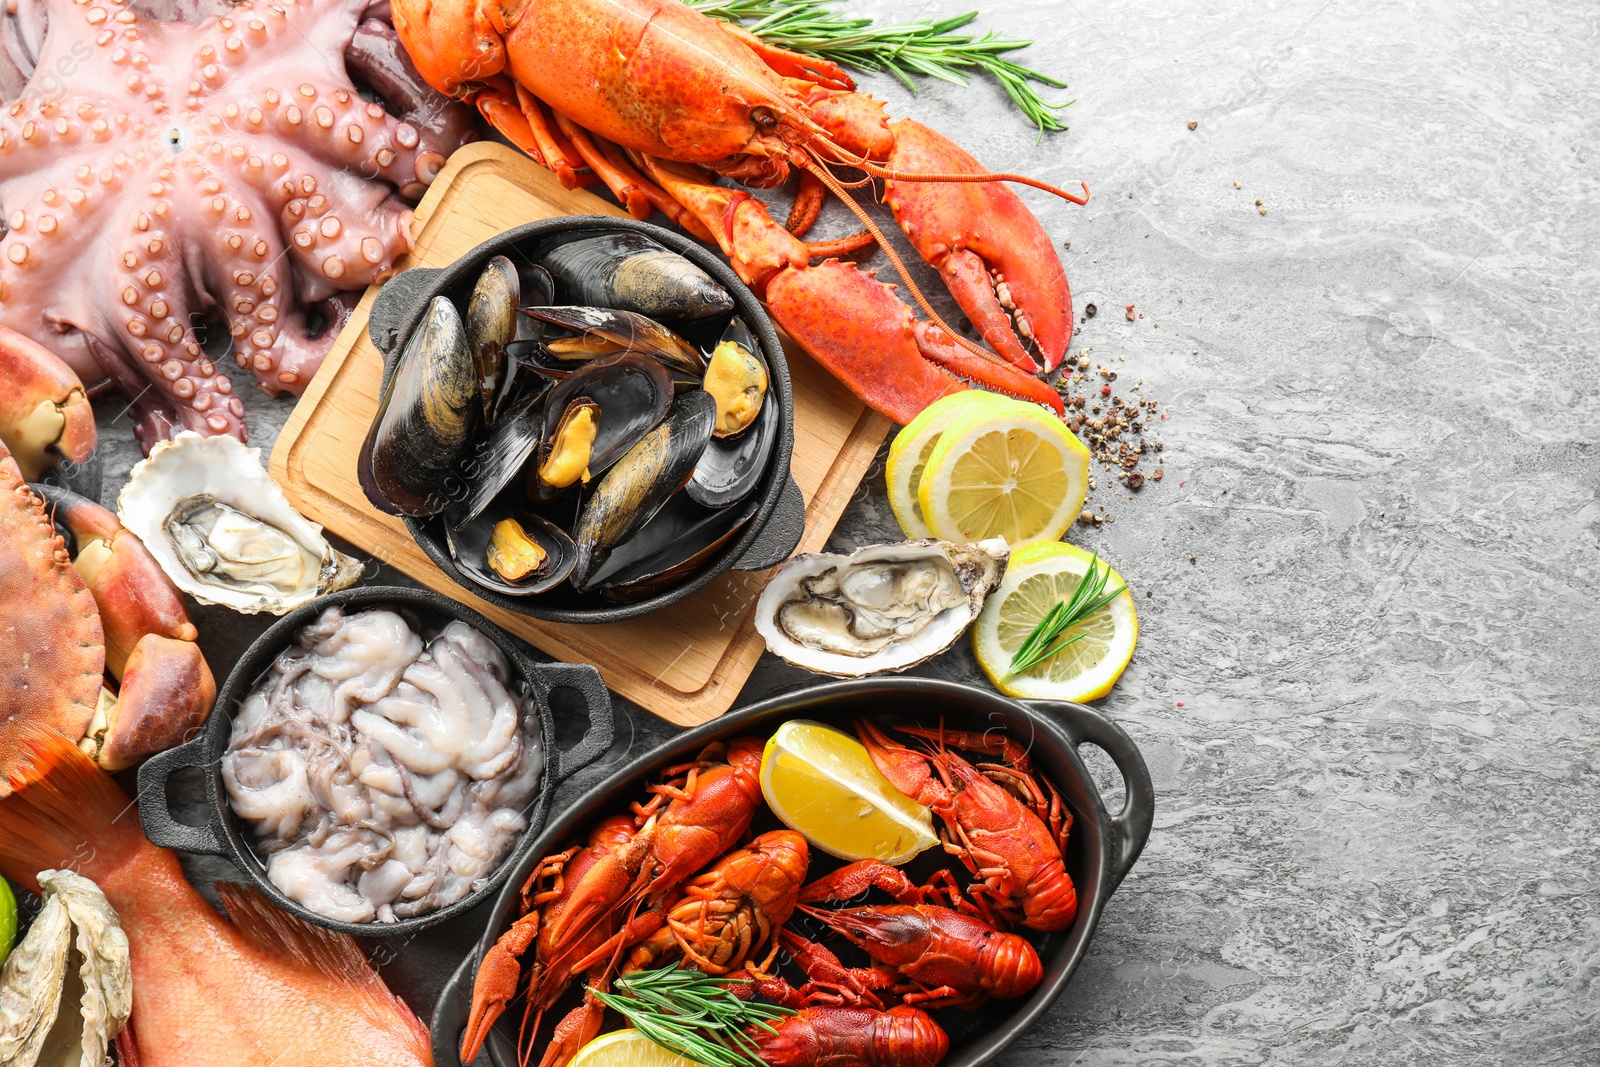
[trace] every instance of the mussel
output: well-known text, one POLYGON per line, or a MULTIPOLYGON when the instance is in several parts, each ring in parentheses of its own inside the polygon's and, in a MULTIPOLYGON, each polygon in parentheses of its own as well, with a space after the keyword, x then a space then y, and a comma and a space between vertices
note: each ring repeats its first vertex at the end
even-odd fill
POLYGON ((568 241, 547 250, 540 259, 557 284, 561 298, 571 303, 621 309, 664 321, 694 320, 724 313, 734 308, 731 295, 695 264, 643 235, 629 232, 612 232, 568 241))
POLYGON ((606 599, 618 602, 632 602, 651 596, 680 583, 702 568, 741 531, 757 511, 756 503, 715 511, 698 507, 682 493, 672 498, 632 539, 617 548, 592 583, 606 599))
POLYGON ((541 379, 543 389, 529 389, 499 420, 490 434, 481 438, 462 460, 458 468, 466 493, 459 505, 446 513, 451 525, 458 528, 481 514, 493 499, 519 475, 541 441, 544 413, 542 402, 544 392, 550 390, 549 382, 541 379))
MULTIPOLYGON (((524 307, 524 313, 540 321, 562 327, 588 337, 598 337, 600 342, 588 347, 557 345, 558 354, 568 358, 586 358, 605 353, 608 345, 653 356, 669 368, 699 378, 706 369, 705 360, 695 348, 671 330, 654 320, 633 312, 600 307, 567 306, 563 307, 524 307)), ((546 341, 547 348, 556 342, 546 341)))
POLYGON ((589 362, 563 379, 547 395, 543 410, 541 440, 528 482, 529 497, 547 501, 580 481, 585 483, 608 468, 664 417, 673 400, 672 380, 659 362, 637 353, 622 353, 589 362))
POLYGON ((545 592, 567 579, 577 557, 572 540, 557 525, 531 512, 503 507, 498 503, 460 529, 445 526, 445 538, 452 559, 465 575, 486 588, 509 596, 524 596, 545 592))
POLYGON ((759 342, 740 318, 733 317, 714 353, 705 378, 705 389, 715 398, 718 408, 717 428, 685 491, 696 502, 710 508, 723 508, 745 499, 759 484, 778 434, 778 412, 775 405, 763 403, 769 382, 759 342))
POLYGON ((571 535, 576 546, 576 561, 568 581, 580 594, 592 588, 592 581, 616 547, 633 537, 674 493, 685 485, 711 437, 716 411, 715 401, 702 390, 690 390, 677 397, 665 419, 648 433, 612 466, 584 503, 571 535))
POLYGON ((520 274, 513 263, 505 256, 494 256, 489 262, 480 276, 470 297, 466 319, 466 331, 476 370, 485 425, 493 427, 498 413, 495 401, 503 382, 506 357, 505 348, 516 336, 519 317, 517 311, 522 302, 520 274))
POLYGON ((455 469, 481 419, 482 404, 478 376, 460 317, 452 301, 440 295, 431 300, 422 321, 407 341, 382 399, 363 453, 370 468, 372 486, 382 498, 373 502, 395 513, 419 517, 436 514, 463 493, 455 469))

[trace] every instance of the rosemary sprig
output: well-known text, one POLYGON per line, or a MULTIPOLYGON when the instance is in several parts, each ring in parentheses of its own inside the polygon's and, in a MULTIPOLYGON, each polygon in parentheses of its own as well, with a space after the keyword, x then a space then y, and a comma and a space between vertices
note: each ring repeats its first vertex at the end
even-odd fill
POLYGON ((1018 674, 1054 656, 1068 646, 1085 636, 1083 632, 1057 641, 1062 633, 1103 609, 1126 589, 1125 585, 1109 592, 1104 591, 1110 576, 1110 567, 1099 564, 1097 551, 1091 559, 1089 568, 1079 580, 1068 599, 1057 603, 1033 629, 1014 655, 1006 677, 1018 674))
POLYGON ((757 1044, 745 1031, 751 1025, 773 1030, 771 1020, 793 1014, 791 1009, 739 999, 727 986, 747 979, 716 979, 675 965, 616 978, 611 992, 589 989, 603 1004, 617 1011, 651 1041, 708 1067, 766 1067, 756 1053, 757 1044))
POLYGON ((1023 113, 1038 127, 1040 134, 1067 129, 1057 114, 1073 101, 1056 104, 1044 100, 1033 84, 1065 89, 1066 83, 1004 57, 1032 43, 1027 40, 1008 40, 991 30, 980 36, 955 32, 979 17, 975 11, 939 20, 922 20, 891 26, 875 26, 870 18, 849 16, 832 9, 839 0, 687 0, 689 5, 712 17, 746 23, 745 28, 768 42, 867 71, 892 73, 912 91, 918 90, 912 75, 929 76, 965 87, 968 72, 975 69, 995 78, 1023 113))

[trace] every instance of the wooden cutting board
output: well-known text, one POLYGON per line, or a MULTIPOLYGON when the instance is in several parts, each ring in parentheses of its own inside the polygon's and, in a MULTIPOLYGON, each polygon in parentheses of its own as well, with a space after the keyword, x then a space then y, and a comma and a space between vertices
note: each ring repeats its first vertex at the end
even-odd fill
MULTIPOLYGON (((366 293, 280 435, 270 460, 270 473, 304 514, 368 553, 442 593, 470 604, 512 633, 560 660, 595 664, 612 690, 670 721, 687 727, 714 718, 730 708, 765 646, 753 626, 753 605, 770 572, 729 572, 684 602, 640 618, 601 626, 546 623, 500 609, 470 594, 430 562, 397 519, 370 506, 356 481, 357 455, 377 406, 383 360, 367 335, 368 313, 378 287, 366 293)), ((623 212, 589 193, 563 189, 550 173, 505 146, 478 142, 455 152, 418 207, 413 227, 416 249, 398 265, 443 267, 491 237, 522 223, 563 215, 623 212)), ((798 551, 821 549, 893 424, 868 409, 798 349, 786 345, 795 401, 792 475, 807 501, 806 530, 798 551)))

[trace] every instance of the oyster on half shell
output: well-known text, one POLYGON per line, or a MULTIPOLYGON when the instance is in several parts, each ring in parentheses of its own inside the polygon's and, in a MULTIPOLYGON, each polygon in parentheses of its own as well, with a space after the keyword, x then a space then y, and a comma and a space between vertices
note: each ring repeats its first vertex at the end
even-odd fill
POLYGON ((845 678, 908 669, 948 649, 975 618, 1003 573, 1010 550, 1004 539, 998 537, 973 544, 957 544, 936 539, 868 546, 847 555, 819 553, 796 556, 777 571, 758 600, 755 622, 770 651, 792 664, 819 673, 845 678))
POLYGON ((118 500, 118 514, 123 525, 138 536, 174 583, 202 603, 223 605, 243 613, 267 612, 282 615, 317 595, 351 586, 359 578, 362 563, 331 548, 319 527, 299 514, 261 466, 259 449, 251 449, 229 436, 205 437, 185 431, 172 440, 156 444, 149 457, 135 466, 118 500))

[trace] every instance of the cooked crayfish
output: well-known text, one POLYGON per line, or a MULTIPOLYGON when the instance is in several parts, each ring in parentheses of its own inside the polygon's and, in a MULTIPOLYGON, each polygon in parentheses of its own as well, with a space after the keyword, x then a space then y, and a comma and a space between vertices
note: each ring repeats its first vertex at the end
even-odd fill
POLYGON ((1035 775, 1026 748, 1005 736, 900 726, 898 731, 929 741, 926 752, 918 752, 894 740, 867 720, 856 720, 857 733, 876 766, 899 789, 930 808, 943 820, 944 850, 960 858, 975 877, 966 892, 974 908, 988 923, 1017 923, 1045 932, 1067 929, 1076 915, 1077 894, 1062 858, 1073 820, 1058 791, 1045 778, 1035 775), (972 765, 949 747, 1001 756, 1005 762, 972 765))
MULTIPOLYGON (((804 836, 784 829, 757 836, 749 845, 729 853, 711 867, 682 886, 682 897, 665 912, 665 922, 644 940, 634 944, 619 972, 625 975, 678 960, 711 976, 738 973, 764 979, 779 949, 775 933, 792 914, 807 871, 809 852, 804 836)), ((632 942, 630 929, 623 929, 574 965, 589 969, 590 978, 583 1002, 558 1024, 539 1067, 560 1067, 599 1032, 605 1008, 589 990, 609 988, 617 955, 632 942)))
POLYGON ((758 1030, 752 1033, 762 1060, 777 1067, 935 1067, 949 1050, 949 1039, 943 1029, 923 1010, 901 1005, 886 1011, 864 1006, 821 1005, 804 1008, 774 1024, 772 1031, 758 1030))
MULTIPOLYGON (((763 742, 751 737, 708 745, 693 762, 666 769, 666 781, 649 787, 651 799, 633 806, 634 815, 607 818, 594 830, 588 845, 543 858, 523 887, 523 913, 485 955, 475 978, 472 1007, 462 1041, 463 1062, 474 1057, 517 990, 523 954, 534 947, 523 1027, 524 1059, 541 1017, 560 997, 578 973, 589 970, 590 985, 605 989, 620 953, 651 937, 667 923, 686 879, 729 850, 746 832, 762 798, 758 779, 763 742)), ((597 1031, 602 1013, 598 1001, 586 994, 585 1003, 559 1022, 542 1064, 562 1063, 597 1031)), ((795 893, 804 880, 804 854, 779 923, 793 910, 795 893)))
POLYGON ((634 896, 654 904, 695 872, 729 849, 745 833, 762 802, 759 774, 764 745, 759 739, 745 737, 708 745, 694 762, 666 769, 667 781, 650 787, 651 801, 632 806, 649 847, 634 896))
POLYGON ((1021 176, 990 174, 951 140, 911 120, 888 123, 881 103, 860 93, 836 64, 774 46, 672 0, 393 0, 394 27, 422 75, 442 92, 471 101, 500 132, 572 187, 602 180, 636 218, 659 210, 702 239, 714 240, 788 333, 871 407, 904 424, 935 399, 973 383, 1063 410, 1058 394, 1032 374, 1059 366, 1072 335, 1071 297, 1054 245, 1038 221, 1003 181, 1027 183, 1081 204, 1087 199, 1021 176), (940 275, 991 351, 952 332, 938 319, 871 218, 852 200, 830 167, 851 167, 886 181, 886 201, 918 252, 940 275), (833 258, 875 242, 885 249, 929 319, 921 321, 870 273, 833 258), (866 226, 866 232, 836 242, 804 242, 827 189, 842 199, 866 226), (712 184, 720 176, 760 189, 784 182, 793 169, 801 174, 799 192, 787 225, 779 225, 750 193, 712 184))
POLYGON ((630 816, 614 816, 599 823, 586 845, 543 858, 521 888, 523 913, 486 953, 476 974, 469 1018, 462 1037, 461 1058, 464 1063, 474 1059, 518 987, 522 957, 532 946, 535 957, 529 971, 524 1034, 532 1016, 548 1009, 572 981, 575 963, 618 931, 623 915, 616 907, 633 885, 642 851, 633 847, 636 826, 630 816))
POLYGON ((873 886, 890 893, 899 904, 830 910, 801 905, 800 911, 850 940, 874 959, 875 967, 845 968, 831 951, 788 930, 783 931, 783 945, 811 980, 815 999, 875 1003, 877 991, 888 991, 908 1006, 976 1008, 992 998, 1009 999, 1028 993, 1043 979, 1043 968, 1036 950, 1022 936, 997 930, 980 917, 922 901, 930 889, 915 886, 903 872, 874 860, 853 863, 805 887, 800 898, 809 901, 848 899, 873 886))

